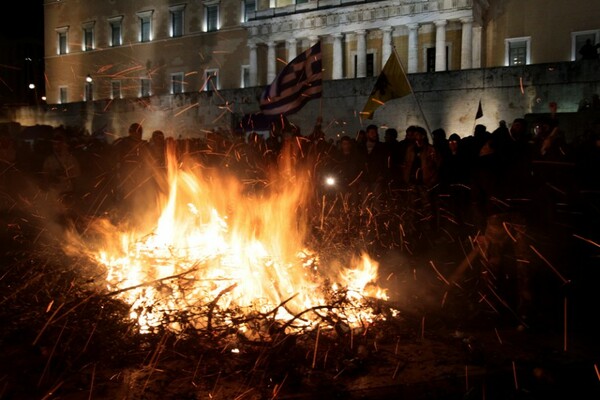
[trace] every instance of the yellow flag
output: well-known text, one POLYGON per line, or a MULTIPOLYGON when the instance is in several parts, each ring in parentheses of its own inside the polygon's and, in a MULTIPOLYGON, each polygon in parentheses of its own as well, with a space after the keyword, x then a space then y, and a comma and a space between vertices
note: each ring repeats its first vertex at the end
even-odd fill
POLYGON ((412 89, 405 73, 395 51, 393 51, 385 64, 383 69, 378 77, 374 87, 360 115, 366 119, 372 119, 375 110, 388 101, 397 98, 403 97, 412 93, 412 89))

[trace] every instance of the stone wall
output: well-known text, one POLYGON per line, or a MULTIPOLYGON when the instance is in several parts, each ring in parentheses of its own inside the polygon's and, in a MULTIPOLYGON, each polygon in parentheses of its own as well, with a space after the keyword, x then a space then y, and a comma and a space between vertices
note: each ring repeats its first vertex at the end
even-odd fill
MULTIPOLYGON (((323 115, 323 126, 328 137, 335 138, 345 134, 352 136, 360 129, 373 122, 383 128, 394 127, 402 133, 409 124, 420 124, 432 130, 441 127, 449 134, 455 132, 463 136, 471 134, 476 123, 486 125, 491 132, 501 119, 510 123, 514 118, 533 113, 548 113, 550 102, 555 102, 559 113, 575 113, 584 102, 600 94, 600 61, 575 62, 414 74, 409 75, 414 94, 390 101, 376 110, 373 120, 362 120, 359 114, 377 78, 348 79, 324 82, 323 97, 309 102, 301 111, 288 117, 289 121, 299 126, 303 134, 309 134, 318 115, 323 115), (480 99, 484 117, 474 120, 480 99)), ((161 129, 170 137, 203 137, 213 129, 235 129, 244 114, 259 111, 258 101, 262 87, 246 89, 226 90, 215 92, 198 92, 142 99, 99 100, 94 102, 19 108, 4 111, 3 121, 15 121, 24 126, 43 124, 81 127, 90 132, 105 130, 111 137, 125 135, 130 122, 142 122, 147 138, 154 129, 161 129)))

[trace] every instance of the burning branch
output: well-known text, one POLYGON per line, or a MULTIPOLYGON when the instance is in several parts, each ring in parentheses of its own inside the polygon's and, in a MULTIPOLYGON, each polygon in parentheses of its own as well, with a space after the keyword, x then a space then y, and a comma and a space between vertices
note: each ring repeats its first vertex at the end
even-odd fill
POLYGON ((177 279, 189 274, 199 269, 196 263, 194 266, 187 270, 181 273, 161 278, 156 279, 151 281, 141 283, 137 285, 132 286, 107 293, 106 296, 109 297, 115 296, 125 292, 137 289, 142 287, 151 286, 157 283, 163 282, 164 281, 177 279))
POLYGON ((207 329, 208 333, 212 333, 212 322, 213 312, 218 302, 223 295, 232 291, 237 285, 237 283, 234 283, 221 291, 214 300, 210 302, 208 306, 207 329))

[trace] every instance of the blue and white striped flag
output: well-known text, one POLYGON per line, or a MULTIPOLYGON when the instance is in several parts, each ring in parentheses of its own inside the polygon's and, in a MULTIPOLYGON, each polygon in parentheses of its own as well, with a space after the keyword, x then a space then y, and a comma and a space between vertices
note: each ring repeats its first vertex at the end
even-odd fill
POLYGON ((260 99, 260 107, 264 115, 287 115, 292 114, 300 110, 308 101, 322 96, 322 62, 320 42, 318 42, 307 50, 299 55, 287 64, 271 84, 266 87, 260 99))

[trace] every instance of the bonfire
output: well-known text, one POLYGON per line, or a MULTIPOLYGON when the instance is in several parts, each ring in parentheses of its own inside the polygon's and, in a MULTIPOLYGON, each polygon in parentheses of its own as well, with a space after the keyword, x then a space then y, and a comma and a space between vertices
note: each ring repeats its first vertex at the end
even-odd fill
POLYGON ((283 154, 279 167, 269 172, 268 183, 262 191, 248 191, 244 183, 234 175, 200 168, 191 160, 178 158, 174 147, 167 147, 166 188, 160 191, 154 208, 148 208, 142 224, 114 223, 107 219, 100 219, 93 224, 94 240, 85 240, 84 250, 105 271, 106 291, 130 305, 130 316, 138 325, 141 333, 152 332, 159 328, 166 328, 179 334, 190 330, 207 331, 213 334, 241 333, 251 340, 266 340, 274 328, 289 334, 308 330, 333 328, 341 325, 350 329, 365 326, 384 316, 374 304, 387 298, 386 291, 378 286, 378 264, 364 252, 349 253, 346 249, 345 256, 325 262, 316 251, 307 247, 310 202, 314 191, 310 172, 294 165, 293 158, 283 154))

